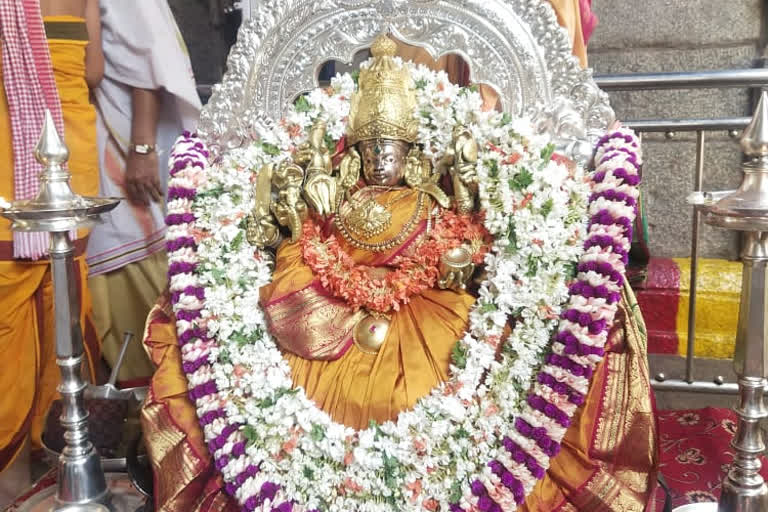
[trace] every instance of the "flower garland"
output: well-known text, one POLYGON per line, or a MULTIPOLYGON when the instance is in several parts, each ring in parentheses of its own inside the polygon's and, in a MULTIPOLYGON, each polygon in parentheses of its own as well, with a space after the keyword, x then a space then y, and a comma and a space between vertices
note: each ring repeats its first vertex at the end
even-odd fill
POLYGON ((481 224, 474 223, 470 215, 458 215, 451 211, 446 211, 424 241, 417 243, 413 254, 400 254, 386 265, 395 268, 382 276, 377 275, 374 267, 358 264, 342 249, 336 237, 331 235, 323 240, 321 227, 311 220, 304 222, 301 243, 303 260, 319 278, 323 287, 336 297, 344 299, 349 306, 356 310, 362 307, 381 313, 399 310, 401 305, 408 303, 411 297, 434 287, 439 275, 438 266, 441 257, 447 250, 457 247, 467 240, 474 249, 473 260, 476 264, 481 264, 488 247, 483 243, 487 235, 481 224))
POLYGON ((545 473, 578 407, 585 401, 591 374, 603 356, 608 331, 617 310, 635 215, 640 154, 638 141, 629 130, 613 130, 599 141, 596 150, 597 171, 589 178, 583 172, 552 160, 552 147, 532 132, 529 121, 482 110, 478 92, 452 85, 444 73, 411 67, 418 94, 419 140, 427 156, 436 161, 449 145, 454 124, 471 126, 481 148, 477 171, 485 226, 495 239, 484 263, 488 279, 481 285, 466 335, 456 343, 451 379, 394 421, 357 431, 335 423, 309 400, 301 389, 292 389, 290 369, 269 334, 259 304, 259 288, 270 281, 274 257, 247 245, 242 220, 254 203, 250 193, 253 170, 287 157, 304 141, 314 119, 323 114, 329 127, 329 146, 342 138, 354 80, 349 74, 335 77, 329 90, 317 89, 301 100, 276 127, 259 129, 255 141, 211 165, 202 142, 186 133, 172 154, 168 225, 169 275, 184 368, 209 449, 226 483, 226 489, 246 511, 369 511, 420 510, 483 511, 514 510, 545 473), (511 333, 504 334, 510 319, 515 323, 511 333))

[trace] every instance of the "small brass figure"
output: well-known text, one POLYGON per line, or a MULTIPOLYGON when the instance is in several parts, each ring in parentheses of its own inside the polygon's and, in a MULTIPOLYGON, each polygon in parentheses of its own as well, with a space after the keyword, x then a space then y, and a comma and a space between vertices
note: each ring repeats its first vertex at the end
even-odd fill
POLYGON ((291 241, 296 242, 300 239, 303 221, 307 218, 307 205, 301 195, 304 178, 304 171, 297 165, 288 161, 284 161, 276 168, 272 181, 277 191, 277 199, 272 205, 272 212, 280 225, 287 227, 291 233, 291 241))
POLYGON ((452 145, 437 165, 441 174, 447 170, 451 176, 457 209, 460 213, 470 213, 474 208, 474 197, 477 191, 477 181, 476 166, 478 158, 478 148, 477 143, 468 129, 460 124, 454 128, 452 145))
POLYGON ((448 251, 441 256, 439 268, 440 277, 437 283, 440 289, 465 290, 467 284, 474 272, 475 266, 472 262, 472 253, 468 247, 461 246, 448 251))
POLYGON ((260 248, 276 247, 282 239, 279 229, 271 213, 271 197, 272 179, 274 166, 270 164, 262 167, 259 172, 254 188, 255 205, 247 220, 246 238, 250 244, 260 248))
POLYGON ((325 120, 317 119, 311 128, 308 141, 300 148, 294 161, 299 165, 306 164, 306 174, 307 178, 304 188, 304 195, 311 207, 321 216, 325 216, 335 212, 337 189, 336 179, 332 175, 332 156, 329 149, 325 143, 325 138, 327 127, 325 120))

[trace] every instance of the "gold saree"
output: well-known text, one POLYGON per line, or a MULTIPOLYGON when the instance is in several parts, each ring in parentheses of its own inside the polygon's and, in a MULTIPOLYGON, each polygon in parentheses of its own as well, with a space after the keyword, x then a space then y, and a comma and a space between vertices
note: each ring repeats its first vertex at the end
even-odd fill
MULTIPOLYGON (((646 354, 646 334, 638 306, 631 291, 627 288, 610 335, 609 350, 595 373, 585 404, 577 414, 565 437, 561 452, 551 460, 551 466, 520 508, 524 512, 563 511, 642 511, 654 490, 658 463, 654 410, 646 354)), ((164 295, 150 314, 144 339, 145 347, 157 368, 142 414, 142 423, 155 474, 156 503, 159 511, 213 512, 238 510, 235 502, 224 493, 223 483, 203 440, 203 433, 197 421, 195 407, 188 397, 186 379, 182 369, 174 319, 168 297, 164 295)))
MULTIPOLYGON (((447 379, 452 349, 466 327, 469 310, 475 299, 469 293, 432 289, 414 297, 398 311, 393 313, 387 337, 378 353, 372 354, 360 350, 352 341, 352 330, 359 316, 340 301, 324 293, 316 277, 302 259, 301 244, 284 243, 278 251, 272 283, 262 289, 261 294, 271 331, 282 348, 291 351, 284 354, 291 367, 294 385, 305 389, 308 396, 335 420, 354 428, 365 428, 371 420, 382 422, 393 419, 402 411, 413 406, 418 399, 426 395, 438 384, 447 379), (325 353, 330 351, 327 340, 335 340, 339 356, 332 359, 318 357, 311 349, 325 353), (297 347, 299 341, 305 346, 297 347)), ((336 232, 336 236, 342 248, 356 263, 382 268, 396 255, 411 250, 426 229, 426 212, 432 206, 418 210, 418 191, 406 189, 385 191, 377 195, 376 200, 383 205, 396 200, 390 209, 391 222, 384 232, 366 241, 372 245, 396 238, 419 213, 419 223, 401 245, 379 252, 357 248, 336 232)))
POLYGON ((537 485, 527 499, 521 510, 532 512, 550 510, 577 511, 643 511, 655 490, 658 467, 657 432, 654 403, 647 360, 647 337, 639 306, 630 288, 625 286, 619 308, 610 333, 605 357, 596 370, 585 403, 577 413, 563 440, 561 452, 553 459, 545 477, 537 485))

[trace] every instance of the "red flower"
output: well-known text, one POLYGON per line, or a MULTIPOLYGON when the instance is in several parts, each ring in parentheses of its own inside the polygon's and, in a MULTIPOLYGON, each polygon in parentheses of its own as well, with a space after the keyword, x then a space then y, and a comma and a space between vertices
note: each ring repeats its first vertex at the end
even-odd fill
POLYGON ((411 492, 410 502, 415 503, 422 491, 422 484, 420 480, 416 480, 416 481, 406 484, 406 488, 411 492))
POLYGON ((439 506, 438 502, 434 499, 432 498, 428 498, 430 499, 425 499, 422 503, 423 508, 430 511, 435 511, 437 510, 439 506))
POLYGON ((402 305, 408 303, 413 295, 417 295, 434 286, 439 273, 437 268, 441 256, 445 251, 468 241, 475 248, 474 261, 480 264, 488 248, 489 235, 482 225, 482 216, 458 215, 448 210, 432 231, 430 237, 416 248, 413 254, 401 255, 392 262, 394 269, 382 277, 377 268, 358 264, 344 251, 333 233, 325 236, 319 226, 310 219, 304 224, 301 242, 302 255, 305 262, 319 279, 324 288, 333 295, 344 300, 355 310, 363 307, 369 310, 384 313, 399 310, 402 305))

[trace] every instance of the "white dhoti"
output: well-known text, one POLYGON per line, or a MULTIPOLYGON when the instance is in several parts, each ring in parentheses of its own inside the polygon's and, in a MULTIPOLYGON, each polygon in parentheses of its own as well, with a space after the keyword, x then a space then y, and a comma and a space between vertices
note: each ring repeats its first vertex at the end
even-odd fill
MULTIPOLYGON (((100 169, 100 195, 126 197, 123 189, 127 154, 131 142, 132 88, 163 91, 157 129, 158 171, 163 190, 167 190, 167 166, 169 151, 176 137, 183 131, 195 129, 201 107, 186 47, 166 0, 101 0, 102 39, 106 62, 104 80, 95 92, 98 114, 98 145, 100 169)), ((104 223, 93 229, 88 246, 89 282, 94 298, 94 310, 98 333, 102 340, 104 356, 108 363, 115 364, 124 330, 132 330, 137 337, 142 335, 145 317, 166 284, 165 274, 167 265, 164 254, 164 203, 152 203, 148 206, 132 205, 125 199, 115 210, 104 216, 104 223)), ((138 342, 129 347, 119 380, 130 380, 151 375, 152 368, 138 342)))

